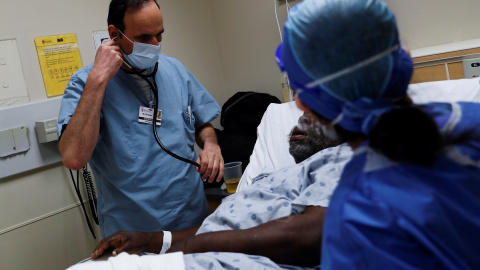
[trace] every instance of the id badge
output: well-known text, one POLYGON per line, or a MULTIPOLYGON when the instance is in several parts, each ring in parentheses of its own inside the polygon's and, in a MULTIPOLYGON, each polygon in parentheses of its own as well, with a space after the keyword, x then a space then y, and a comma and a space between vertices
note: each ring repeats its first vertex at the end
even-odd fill
MULTIPOLYGON (((138 123, 152 124, 153 115, 154 113, 154 109, 152 108, 142 106, 139 109, 138 123)), ((161 124, 162 114, 162 110, 158 110, 157 115, 156 121, 156 125, 160 126, 161 124)))

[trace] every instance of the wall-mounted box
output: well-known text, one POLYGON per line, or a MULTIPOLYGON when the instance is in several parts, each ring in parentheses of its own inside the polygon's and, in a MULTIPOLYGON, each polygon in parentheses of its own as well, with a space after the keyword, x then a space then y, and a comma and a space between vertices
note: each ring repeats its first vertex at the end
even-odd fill
POLYGON ((37 121, 35 122, 35 126, 37 137, 39 143, 45 143, 58 140, 57 131, 57 118, 52 118, 54 119, 50 119, 41 121, 37 121))
POLYGON ((8 130, 19 126, 19 123, 27 127, 26 134, 30 145, 30 149, 24 153, 12 155, 5 157, 0 157, 0 179, 9 176, 61 162, 61 156, 58 148, 58 144, 54 142, 48 143, 39 143, 35 131, 36 127, 35 122, 58 117, 62 98, 57 97, 45 100, 7 107, 0 107, 0 130, 8 130))
POLYGON ((463 63, 464 74, 465 78, 473 78, 480 77, 480 58, 475 58, 477 59, 472 59, 464 60, 463 63))

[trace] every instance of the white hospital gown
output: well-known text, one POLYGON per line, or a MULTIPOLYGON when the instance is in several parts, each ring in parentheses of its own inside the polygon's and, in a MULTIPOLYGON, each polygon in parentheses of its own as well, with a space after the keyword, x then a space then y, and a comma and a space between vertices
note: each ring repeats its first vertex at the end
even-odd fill
MULTIPOLYGON (((197 234, 213 231, 244 229, 254 227, 272 220, 291 215, 303 213, 307 206, 318 206, 327 207, 332 193, 336 186, 344 166, 350 159, 353 153, 346 144, 323 150, 303 162, 267 175, 262 175, 254 179, 253 184, 242 191, 231 195, 225 198, 215 212, 204 221, 197 234)), ((215 270, 220 269, 239 270, 246 269, 250 270, 265 269, 316 269, 277 264, 266 257, 239 253, 221 252, 209 252, 203 253, 187 254, 183 256, 186 270, 202 269, 215 270)), ((77 264, 68 270, 97 269, 95 270, 154 269, 154 264, 160 269, 174 269, 159 260, 166 260, 165 255, 159 255, 151 257, 139 257, 135 255, 129 255, 125 254, 111 260, 127 260, 130 264, 126 262, 116 263, 115 265, 104 262, 91 262, 87 264, 77 264), (124 267, 131 264, 136 264, 138 268, 124 267)), ((174 257, 170 264, 175 262, 180 259, 174 257)))
MULTIPOLYGON (((303 162, 267 175, 262 175, 254 179, 252 185, 241 191, 224 198, 222 202, 215 212, 205 219, 197 233, 198 234, 207 232, 238 229, 248 229, 282 217, 303 213, 307 206, 318 206, 327 207, 331 196, 337 184, 344 166, 350 159, 353 153, 348 145, 344 144, 339 146, 321 151, 303 162)), ((218 252, 210 252, 189 255, 185 255, 186 269, 305 269, 291 266, 277 265, 267 258, 260 256, 254 256, 236 253, 218 252)))
POLYGON ((284 265, 279 265, 265 257, 239 253, 219 252, 209 252, 205 253, 188 254, 184 255, 185 270, 205 270, 203 269, 212 270, 220 269, 235 270, 241 270, 246 269, 250 270, 265 269, 306 270, 312 269, 317 269, 319 268, 309 268, 284 265))
POLYGON ((318 206, 327 207, 332 193, 337 184, 344 166, 351 159, 352 151, 345 143, 339 146, 323 150, 304 161, 300 163, 275 172, 271 174, 265 174, 253 179, 252 185, 241 191, 224 198, 216 211, 205 219, 197 233, 198 234, 206 232, 236 229, 246 229, 260 225, 269 221, 294 214, 302 213, 307 206, 318 206))

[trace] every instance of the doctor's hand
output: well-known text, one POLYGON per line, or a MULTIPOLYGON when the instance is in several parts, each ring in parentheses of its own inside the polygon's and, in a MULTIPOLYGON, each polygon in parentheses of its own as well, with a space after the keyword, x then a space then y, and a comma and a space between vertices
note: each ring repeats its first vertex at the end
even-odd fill
POLYGON ((92 68, 91 74, 96 74, 102 81, 108 82, 119 70, 123 63, 122 54, 118 45, 116 45, 115 41, 111 40, 100 45, 97 51, 95 58, 94 64, 92 68))
POLYGON ((112 253, 113 257, 122 252, 126 252, 130 254, 138 254, 146 251, 159 253, 160 249, 155 245, 159 244, 161 249, 163 241, 163 232, 129 232, 121 231, 103 239, 96 247, 93 252, 91 258, 95 259, 101 256, 104 252, 109 251, 113 249, 112 253))
POLYGON ((215 179, 216 183, 220 181, 223 175, 224 169, 224 162, 223 157, 221 153, 220 147, 216 144, 210 143, 206 143, 203 150, 199 154, 199 158, 198 156, 197 163, 201 164, 200 171, 197 167, 197 171, 200 173, 202 180, 208 179, 208 183, 212 183, 215 179))

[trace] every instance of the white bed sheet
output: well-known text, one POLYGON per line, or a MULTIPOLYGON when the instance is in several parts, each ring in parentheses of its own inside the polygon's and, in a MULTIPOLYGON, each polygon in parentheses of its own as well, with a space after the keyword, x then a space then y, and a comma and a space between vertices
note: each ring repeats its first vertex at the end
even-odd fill
MULTIPOLYGON (((295 102, 291 102, 280 104, 271 104, 267 109, 257 130, 257 140, 252 154, 250 157, 250 162, 240 180, 237 191, 243 190, 247 186, 251 184, 253 178, 263 173, 270 173, 276 170, 295 164, 293 157, 289 153, 288 134, 297 123, 299 117, 304 113, 296 107, 295 102)), ((474 78, 472 79, 466 79, 439 81, 414 84, 409 85, 407 92, 412 99, 414 103, 443 102, 456 102, 461 101, 480 102, 480 78, 474 78)))
POLYGON ((474 78, 472 79, 466 79, 452 80, 429 82, 414 84, 409 85, 407 92, 414 102, 415 103, 442 102, 456 102, 461 101, 480 102, 480 78, 474 78))

